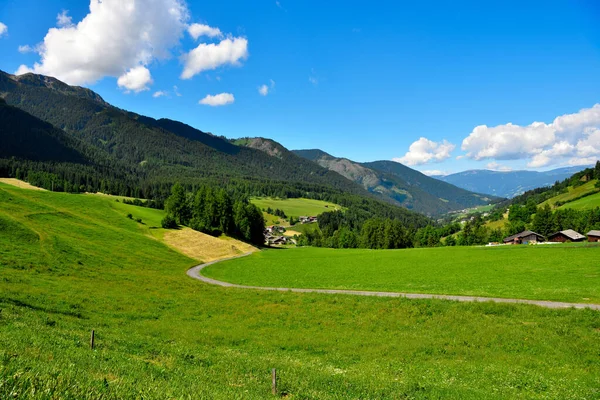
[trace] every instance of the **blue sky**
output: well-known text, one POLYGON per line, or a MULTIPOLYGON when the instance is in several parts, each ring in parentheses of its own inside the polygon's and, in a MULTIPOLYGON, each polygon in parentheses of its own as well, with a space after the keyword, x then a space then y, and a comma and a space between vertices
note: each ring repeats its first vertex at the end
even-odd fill
POLYGON ((113 105, 149 116, 177 119, 205 131, 229 137, 258 136, 273 138, 290 149, 315 148, 358 161, 395 159, 420 170, 453 172, 474 168, 515 169, 550 169, 564 165, 589 163, 600 157, 600 8, 594 1, 548 1, 448 2, 267 0, 261 1, 106 0, 92 8, 86 0, 4 0, 0 5, 0 47, 0 69, 12 73, 29 69, 94 89, 113 105), (190 33, 196 24, 196 39, 190 33))

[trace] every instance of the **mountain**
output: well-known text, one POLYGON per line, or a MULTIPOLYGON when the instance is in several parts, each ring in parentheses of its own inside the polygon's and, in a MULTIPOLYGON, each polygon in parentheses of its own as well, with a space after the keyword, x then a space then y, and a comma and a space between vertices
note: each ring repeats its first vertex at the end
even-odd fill
POLYGON ((431 223, 428 218, 381 200, 358 184, 337 173, 294 154, 276 142, 266 139, 245 140, 244 146, 177 121, 152 118, 123 110, 109 104, 91 90, 67 85, 53 78, 34 74, 15 76, 0 71, 0 96, 3 108, 12 116, 6 119, 6 128, 2 130, 2 141, 10 144, 0 156, 0 176, 36 176, 41 186, 46 187, 51 183, 56 190, 73 191, 100 191, 112 194, 147 198, 162 201, 169 195, 171 186, 178 181, 191 190, 201 184, 207 184, 228 189, 233 196, 257 196, 306 197, 331 201, 353 210, 364 219, 373 217, 394 218, 415 229, 431 223))
POLYGON ((0 99, 0 158, 14 157, 37 161, 74 162, 73 163, 87 164, 90 160, 78 150, 84 147, 80 141, 69 136, 63 131, 17 108, 8 105, 4 100, 0 99))
POLYGON ((570 178, 573 174, 591 166, 576 166, 556 169, 544 172, 528 171, 511 171, 471 170, 445 176, 435 177, 438 179, 452 184, 464 189, 476 192, 502 197, 511 198, 533 189, 541 187, 552 186, 555 182, 570 178))
POLYGON ((358 163, 345 158, 338 158, 317 149, 309 150, 295 150, 294 153, 338 173, 359 184, 369 191, 396 204, 429 215, 440 215, 447 212, 483 205, 498 200, 492 196, 487 196, 474 193, 468 191, 430 177, 396 162, 390 161, 379 161, 368 163, 358 163))
POLYGON ((0 93, 6 102, 50 124, 89 145, 104 152, 113 161, 128 164, 135 174, 156 174, 166 180, 176 176, 178 180, 191 182, 204 177, 230 179, 267 180, 271 182, 294 182, 326 187, 330 189, 365 196, 369 195, 364 189, 336 173, 307 162, 296 156, 284 159, 270 156, 262 151, 234 144, 224 138, 209 134, 182 123, 166 119, 157 120, 119 109, 108 104, 98 95, 88 89, 69 86, 53 78, 31 74, 16 76, 0 72, 0 93))

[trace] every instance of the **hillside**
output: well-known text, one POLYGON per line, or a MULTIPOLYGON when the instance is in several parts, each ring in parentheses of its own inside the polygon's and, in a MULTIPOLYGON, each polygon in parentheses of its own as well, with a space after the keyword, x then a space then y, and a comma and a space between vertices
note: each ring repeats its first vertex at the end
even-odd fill
POLYGON ((496 199, 489 196, 484 196, 464 190, 447 183, 442 182, 395 162, 381 161, 369 163, 357 163, 347 159, 334 157, 320 150, 315 149, 311 150, 294 150, 295 153, 324 167, 336 172, 361 185, 369 191, 387 200, 416 211, 431 215, 439 215, 448 212, 488 204, 496 199))
POLYGON ((533 189, 541 187, 551 186, 556 182, 566 179, 576 173, 590 166, 576 166, 574 167, 566 167, 543 172, 531 171, 502 171, 480 170, 470 170, 444 176, 436 176, 435 178, 473 192, 482 193, 502 197, 511 198, 533 189))
POLYGON ((196 182, 202 178, 242 179, 255 181, 259 179, 294 185, 298 183, 312 186, 315 192, 321 191, 318 187, 366 196, 367 192, 359 186, 328 170, 306 162, 297 162, 301 158, 285 159, 270 156, 261 151, 246 147, 236 146, 223 138, 211 135, 184 124, 166 119, 157 120, 121 110, 109 105, 98 95, 86 89, 69 86, 53 78, 30 74, 15 76, 0 72, 0 93, 7 103, 47 122, 106 154, 110 158, 128 166, 133 176, 149 176, 158 181, 173 181, 175 176, 182 181, 196 182))
MULTIPOLYGON (((470 399, 543 398, 595 398, 598 386, 598 313, 581 310, 549 310, 531 306, 383 298, 229 289, 205 284, 186 277, 186 270, 199 262, 168 247, 152 233, 159 211, 124 205, 107 196, 77 195, 19 189, 0 185, 0 247, 2 275, 0 281, 0 399, 163 399, 168 398, 271 399, 271 368, 277 368, 281 397, 302 399, 381 398, 466 398, 470 399), (127 213, 142 217, 144 225, 127 218, 127 213), (91 330, 95 331, 95 349, 89 347, 91 330), (578 345, 564 338, 577 338, 578 345)), ((331 279, 338 269, 366 260, 354 274, 364 271, 372 282, 384 272, 374 260, 393 265, 404 258, 405 251, 363 251, 355 261, 355 251, 340 252, 337 264, 321 266, 321 254, 335 250, 296 249, 282 270, 301 274, 294 262, 331 279)), ((414 266, 431 261, 426 255, 460 262, 453 252, 496 254, 476 249, 422 249, 411 251, 411 261, 420 253, 422 258, 412 264, 414 273, 400 278, 413 280, 418 273, 436 274, 433 281, 422 280, 423 285, 457 281, 454 268, 449 274, 440 263, 433 272, 414 266)), ((581 297, 598 291, 592 279, 571 273, 568 279, 583 286, 567 286, 581 297)), ((288 250, 272 250, 268 261, 288 250)), ((531 287, 536 283, 523 278, 518 284, 531 287)), ((479 263, 472 274, 483 279, 479 263)), ((252 267, 268 270, 272 263, 252 267)), ((277 268, 273 280, 283 276, 277 268)), ((492 290, 485 285, 476 290, 492 290)))
POLYGON ((0 98, 0 158, 8 158, 12 157, 23 158, 36 161, 45 161, 68 162, 85 164, 90 161, 77 148, 85 147, 76 139, 69 136, 62 131, 45 122, 40 120, 17 108, 9 106, 0 98))

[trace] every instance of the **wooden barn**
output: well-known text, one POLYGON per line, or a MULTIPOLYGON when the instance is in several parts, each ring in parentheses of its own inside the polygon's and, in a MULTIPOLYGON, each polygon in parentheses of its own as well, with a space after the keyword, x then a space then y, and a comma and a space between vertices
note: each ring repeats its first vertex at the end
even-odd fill
POLYGON ((542 242, 546 239, 543 236, 532 231, 527 230, 522 232, 505 238, 503 241, 506 244, 524 244, 542 242))
POLYGON ((600 242, 600 230, 593 230, 587 233, 588 241, 589 242, 600 242))
POLYGON ((587 238, 585 236, 571 229, 560 231, 552 234, 548 236, 548 241, 553 242, 561 242, 563 243, 568 241, 573 242, 578 242, 583 241, 587 238))

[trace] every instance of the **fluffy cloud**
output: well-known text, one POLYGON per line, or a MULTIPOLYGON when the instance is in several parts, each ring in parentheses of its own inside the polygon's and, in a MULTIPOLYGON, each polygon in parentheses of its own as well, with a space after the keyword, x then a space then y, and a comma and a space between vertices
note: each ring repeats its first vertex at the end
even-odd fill
POLYGON ((234 103, 235 99, 233 94, 229 93, 223 93, 215 95, 207 95, 206 97, 199 101, 199 104, 207 105, 212 106, 222 106, 234 103))
POLYGON ((158 98, 163 97, 168 95, 168 93, 164 91, 157 91, 153 94, 153 98, 158 98))
POLYGON ((4 36, 8 31, 8 27, 4 23, 0 22, 0 37, 4 36))
POLYGON ((127 72, 118 78, 117 82, 118 86, 125 89, 129 91, 138 92, 142 91, 149 90, 148 86, 152 84, 153 82, 150 71, 146 67, 142 66, 138 66, 131 69, 127 72))
POLYGON ((53 76, 70 84, 91 84, 106 76, 118 77, 121 82, 130 82, 132 69, 141 74, 140 66, 147 67, 154 59, 164 59, 170 57, 170 49, 178 44, 187 26, 188 12, 185 0, 147 0, 143 1, 129 0, 90 0, 89 12, 82 21, 74 25, 65 11, 57 17, 58 27, 49 30, 38 50, 41 60, 31 68, 20 66, 19 71, 32 70, 37 73, 53 76))
POLYGON ((36 51, 34 47, 32 47, 29 45, 21 45, 19 46, 18 47, 18 51, 22 54, 24 54, 36 51))
POLYGON ((238 37, 234 38, 228 38, 221 41, 217 44, 213 43, 208 44, 202 43, 183 57, 184 69, 181 75, 181 79, 189 79, 202 72, 208 70, 212 70, 225 65, 232 65, 236 66, 241 64, 241 60, 245 60, 248 56, 248 42, 246 38, 238 37))
POLYGON ((267 96, 269 94, 270 90, 275 88, 275 81, 271 79, 269 85, 265 84, 261 85, 258 89, 259 94, 263 96, 267 96))
POLYGON ((493 127, 489 127, 485 125, 477 126, 468 137, 463 140, 462 149, 467 152, 466 156, 475 160, 490 159, 504 160, 527 159, 529 167, 536 168, 558 163, 565 162, 570 164, 585 163, 590 160, 600 157, 600 103, 590 108, 583 109, 576 113, 559 116, 551 123, 535 122, 526 126, 515 125, 510 123, 493 127))
POLYGON ((393 159, 393 161, 399 162, 410 166, 426 164, 432 162, 440 162, 449 158, 451 152, 455 149, 455 145, 446 141, 439 142, 435 142, 423 137, 420 138, 420 139, 411 144, 407 153, 402 157, 393 159))
POLYGON ((71 16, 68 16, 68 11, 63 9, 62 13, 58 14, 57 17, 57 25, 60 27, 72 27, 73 25, 71 16))
POLYGON ((199 37, 206 36, 210 38, 218 37, 222 37, 223 35, 219 28, 211 27, 207 25, 200 24, 194 23, 196 24, 191 24, 188 28, 188 32, 193 39, 197 40, 199 37))

